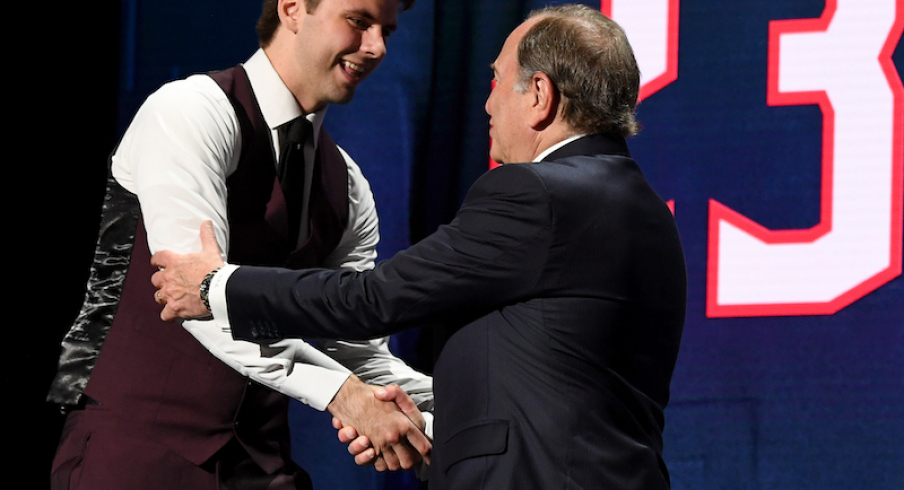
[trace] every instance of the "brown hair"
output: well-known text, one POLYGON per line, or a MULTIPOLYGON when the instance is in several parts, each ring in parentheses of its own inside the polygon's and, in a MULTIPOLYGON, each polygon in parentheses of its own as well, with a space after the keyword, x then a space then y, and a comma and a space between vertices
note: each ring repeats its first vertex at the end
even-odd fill
MULTIPOLYGON (((279 16, 277 10, 278 4, 278 0, 264 0, 263 2, 261 15, 256 24, 256 31, 258 35, 260 46, 265 48, 271 41, 280 23, 279 16)), ((310 13, 314 11, 322 0, 304 0, 306 11, 310 13)), ((406 11, 413 7, 415 0, 400 0, 400 11, 406 11)))
POLYGON ((615 133, 625 136, 635 135, 640 130, 635 118, 635 109, 639 92, 640 74, 632 49, 622 28, 598 10, 582 5, 567 5, 545 8, 532 12, 529 18, 540 18, 525 34, 519 45, 518 60, 520 67, 518 86, 523 90, 533 74, 543 72, 549 77, 562 96, 563 116, 575 131, 586 133, 615 133))

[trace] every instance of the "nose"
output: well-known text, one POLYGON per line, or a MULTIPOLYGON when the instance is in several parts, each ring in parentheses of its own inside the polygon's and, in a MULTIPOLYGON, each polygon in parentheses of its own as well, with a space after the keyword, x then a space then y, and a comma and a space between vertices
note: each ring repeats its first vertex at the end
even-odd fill
POLYGON ((383 29, 378 25, 374 25, 365 31, 362 42, 362 48, 372 59, 381 60, 385 56, 387 51, 385 38, 383 34, 383 29))
POLYGON ((495 89, 496 83, 495 79, 491 83, 491 89, 485 103, 485 111, 488 115, 492 115, 490 105, 493 93, 493 89, 495 89))

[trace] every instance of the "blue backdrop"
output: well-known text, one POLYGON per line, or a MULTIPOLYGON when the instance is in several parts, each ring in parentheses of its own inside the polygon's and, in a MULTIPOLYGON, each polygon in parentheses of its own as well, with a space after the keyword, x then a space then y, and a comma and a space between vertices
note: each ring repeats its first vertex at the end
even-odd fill
MULTIPOLYGON (((904 0, 743 0, 615 0, 588 3, 623 21, 644 68, 646 86, 637 112, 644 129, 629 146, 654 187, 672 203, 687 253, 690 295, 686 327, 666 416, 665 454, 675 489, 902 490, 904 480, 904 281, 901 277, 904 176, 904 97, 899 72, 904 70, 904 0), (879 258, 862 266, 857 257, 879 258), (855 237, 833 243, 836 235, 855 237)), ((402 16, 382 67, 360 88, 351 105, 330 107, 327 125, 336 140, 356 159, 373 186, 381 221, 380 256, 386 258, 451 219, 469 185, 488 168, 487 117, 482 108, 490 88, 491 64, 509 31, 542 1, 510 0, 420 1, 402 16)), ((121 21, 104 29, 116 46, 93 63, 118 70, 95 73, 107 88, 93 104, 116 97, 107 132, 95 132, 96 140, 112 144, 142 100, 164 81, 241 62, 257 48, 253 25, 259 13, 259 1, 124 0, 119 6, 121 21)), ((420 486, 410 475, 383 475, 355 466, 329 427, 329 417, 297 404, 292 413, 296 459, 311 472, 320 489, 406 489, 420 486)), ((419 368, 429 371, 438 341, 427 332, 413 332, 393 337, 394 350, 419 368)), ((73 265, 60 323, 49 329, 60 336, 78 304, 92 242, 73 248, 73 265)), ((80 190, 82 230, 95 225, 104 161, 84 162, 79 173, 92 177, 80 190)), ((56 346, 48 340, 45 359, 55 360, 56 346)))

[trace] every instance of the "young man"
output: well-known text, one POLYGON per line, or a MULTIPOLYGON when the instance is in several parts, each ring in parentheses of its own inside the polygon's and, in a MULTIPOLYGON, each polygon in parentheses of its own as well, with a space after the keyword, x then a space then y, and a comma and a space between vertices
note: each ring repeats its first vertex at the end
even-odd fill
POLYGON ((223 264, 209 228, 204 229, 205 252, 184 257, 161 251, 152 262, 166 269, 153 275, 167 319, 211 314, 238 339, 265 341, 305 335, 363 338, 421 326, 449 327, 453 330, 434 367, 436 411, 430 478, 431 489, 503 489, 599 488, 627 490, 669 489, 668 473, 662 457, 663 416, 684 322, 686 294, 685 262, 677 227, 667 206, 645 180, 636 162, 630 158, 625 138, 637 132, 634 111, 639 89, 639 71, 622 28, 596 10, 585 6, 561 6, 538 11, 510 34, 494 64, 495 86, 486 103, 493 138, 492 159, 505 164, 486 173, 471 188, 454 221, 410 248, 362 273, 321 270, 290 271, 223 264), (219 267, 208 288, 201 279, 219 267))
POLYGON ((321 126, 328 104, 350 102, 357 87, 386 56, 386 39, 396 27, 399 12, 411 6, 411 0, 266 0, 258 26, 261 48, 243 65, 170 83, 151 95, 137 113, 113 155, 97 253, 83 309, 64 341, 59 370, 48 398, 69 413, 52 470, 53 488, 125 489, 206 488, 296 489, 312 487, 307 474, 290 460, 286 393, 380 438, 388 437, 385 454, 389 467, 412 466, 429 447, 420 417, 411 422, 394 403, 378 401, 359 377, 375 384, 399 383, 425 409, 432 405, 432 381, 389 353, 385 339, 361 342, 325 342, 322 352, 299 340, 266 347, 269 358, 260 362, 261 347, 221 338, 212 322, 188 321, 183 329, 160 323, 152 288, 147 287, 150 255, 159 249, 198 250, 196 229, 203 220, 212 220, 229 260, 245 264, 366 270, 373 267, 378 234, 376 213, 369 186, 354 161, 333 143, 321 126), (280 394, 258 384, 264 380, 280 394), (411 443, 390 445, 406 438, 411 443))

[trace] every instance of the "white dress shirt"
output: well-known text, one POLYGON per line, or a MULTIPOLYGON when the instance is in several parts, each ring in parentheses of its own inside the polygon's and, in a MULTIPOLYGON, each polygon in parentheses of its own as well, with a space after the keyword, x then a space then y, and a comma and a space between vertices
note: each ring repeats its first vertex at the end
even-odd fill
POLYGON ((555 151, 564 146, 576 140, 588 136, 585 134, 578 134, 565 139, 551 146, 536 156, 533 162, 539 162, 555 151))
MULTIPOLYGON (((181 253, 200 252, 199 228, 203 220, 212 220, 222 251, 228 252, 229 225, 226 210, 226 178, 235 171, 241 152, 241 129, 231 103, 216 83, 207 75, 194 75, 186 79, 168 83, 151 95, 137 112, 113 157, 113 175, 122 187, 138 195, 151 253, 166 249, 181 253)), ((398 383, 424 409, 432 407, 432 378, 416 371, 389 352, 387 338, 358 342, 330 341, 321 343, 321 351, 301 339, 286 340, 267 346, 233 340, 229 331, 211 321, 190 320, 181 324, 212 354, 245 376, 301 401, 318 410, 324 410, 351 372, 372 384, 398 383)), ((373 268, 379 236, 377 215, 369 184, 354 161, 340 148, 348 169, 349 223, 337 247, 324 263, 323 267, 365 270, 373 268)), ((271 130, 275 155, 279 155, 277 127, 302 115, 294 96, 283 83, 263 51, 259 49, 244 65, 265 120, 271 130)), ((315 135, 319 133, 326 109, 305 116, 313 123, 315 135)), ((306 237, 307 231, 305 226, 300 232, 300 241, 306 237)), ((305 151, 312 156, 315 148, 309 144, 305 151)), ((305 204, 302 221, 306 225, 307 208, 305 204)))

